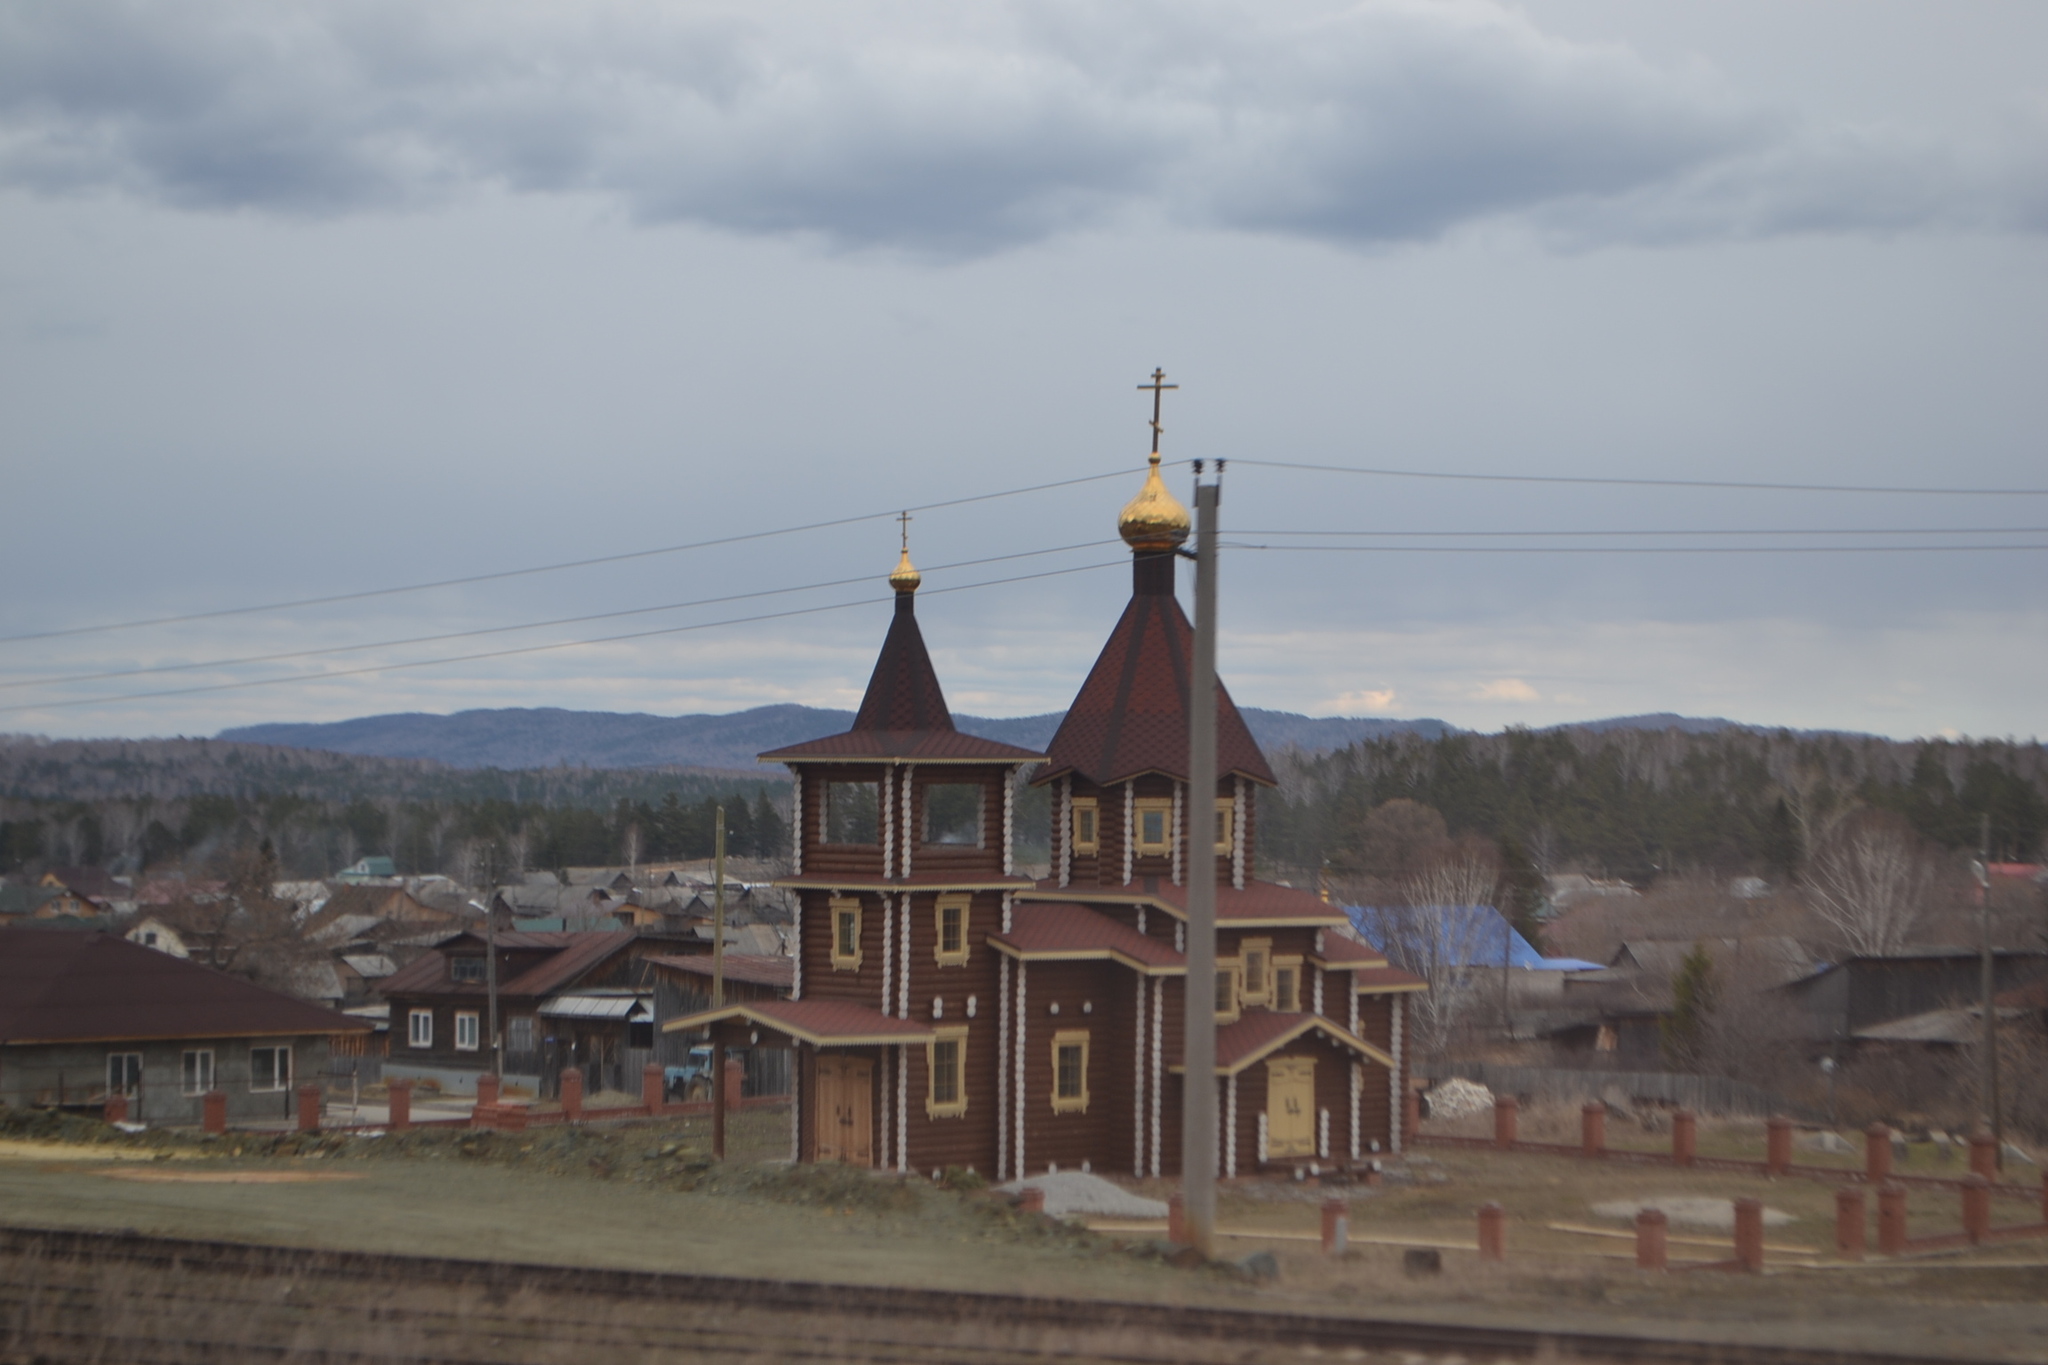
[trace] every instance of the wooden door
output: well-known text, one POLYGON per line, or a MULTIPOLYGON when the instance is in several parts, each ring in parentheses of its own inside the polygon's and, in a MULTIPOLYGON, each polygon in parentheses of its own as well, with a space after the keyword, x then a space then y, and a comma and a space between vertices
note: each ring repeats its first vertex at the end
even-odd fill
POLYGON ((1317 1150, 1314 1096, 1314 1076, 1315 1062, 1313 1058, 1278 1058, 1267 1062, 1268 1099, 1267 1110, 1267 1155, 1273 1158, 1315 1155, 1317 1150))
POLYGON ((817 1130, 817 1161, 841 1161, 856 1166, 872 1166, 872 1062, 863 1058, 819 1056, 814 1087, 817 1130))

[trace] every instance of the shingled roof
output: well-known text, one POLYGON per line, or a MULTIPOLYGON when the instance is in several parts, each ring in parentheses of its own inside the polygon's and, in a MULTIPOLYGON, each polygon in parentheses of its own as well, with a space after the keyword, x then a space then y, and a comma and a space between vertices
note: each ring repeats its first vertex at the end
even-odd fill
MULTIPOLYGON (((1050 762, 1033 780, 1041 783, 1072 772, 1103 786, 1152 772, 1186 781, 1189 771, 1189 679, 1192 665, 1193 629, 1173 592, 1172 558, 1164 555, 1139 555, 1133 596, 1048 747, 1050 762)), ((1264 785, 1277 785, 1277 780, 1220 678, 1216 686, 1218 774, 1234 774, 1264 785)))
POLYGON ((830 761, 965 762, 1037 762, 1043 754, 959 732, 954 725, 914 613, 914 591, 898 591, 894 616, 854 723, 846 733, 778 748, 759 755, 762 762, 830 761))
POLYGON ((8 1044, 333 1034, 370 1031, 371 1024, 107 933, 9 928, 0 931, 0 1040, 8 1044))

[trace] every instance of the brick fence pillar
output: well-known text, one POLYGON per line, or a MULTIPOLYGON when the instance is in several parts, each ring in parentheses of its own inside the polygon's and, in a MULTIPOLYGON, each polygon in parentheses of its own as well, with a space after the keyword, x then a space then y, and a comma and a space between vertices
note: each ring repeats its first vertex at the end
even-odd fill
POLYGON ((408 1079, 398 1079, 387 1082, 388 1129, 401 1132, 411 1126, 410 1112, 413 1083, 408 1079))
POLYGON ((1636 1237, 1635 1261, 1637 1269, 1665 1271, 1668 1264, 1668 1218, 1662 1210, 1645 1208, 1639 1211, 1635 1221, 1636 1237))
POLYGON ((103 1121, 108 1124, 118 1124, 128 1122, 129 1104, 127 1096, 117 1093, 111 1093, 106 1097, 103 1107, 103 1121))
POLYGON ((562 1072, 559 1080, 560 1102, 565 1121, 573 1123, 581 1121, 583 1113, 584 1078, 580 1068, 571 1067, 562 1072))
POLYGON ((728 1109, 737 1109, 740 1105, 743 1097, 745 1070, 744 1063, 738 1057, 729 1057, 725 1064, 726 1103, 728 1109))
POLYGON ((1042 1187, 1034 1186, 1027 1186, 1018 1194, 1017 1207, 1020 1212, 1027 1214, 1043 1214, 1045 1205, 1045 1193, 1042 1187))
POLYGON ((486 1072, 479 1075, 476 1082, 476 1106, 480 1108, 492 1108, 498 1103, 502 1079, 495 1074, 486 1072))
POLYGON ((1734 1201, 1734 1233, 1735 1259, 1742 1270, 1754 1273, 1762 1271, 1764 1259, 1763 1201, 1754 1197, 1744 1197, 1734 1201))
POLYGON ((1999 1154, 1997 1142, 1989 1132, 1978 1131, 1970 1137, 1970 1168, 1972 1172, 1983 1177, 1987 1181, 1996 1182, 1999 1171, 1999 1154))
POLYGON ((1518 1130, 1518 1100, 1512 1096, 1496 1096, 1494 1109, 1495 1147, 1503 1149, 1511 1148, 1517 1140, 1518 1130))
POLYGON ((659 1063, 648 1063, 643 1067, 641 1092, 643 1105, 647 1108, 650 1117, 658 1117, 662 1109, 664 1081, 664 1069, 659 1063))
POLYGON ((1793 1145, 1793 1126, 1791 1120, 1783 1116, 1774 1115, 1767 1121, 1767 1146, 1766 1163, 1767 1175, 1780 1176, 1789 1172, 1792 1163, 1793 1145))
POLYGON ((1888 1179, 1892 1170, 1891 1132, 1883 1123, 1873 1123, 1866 1129, 1866 1162, 1865 1177, 1868 1184, 1879 1185, 1888 1179))
POLYGON ((1421 1092, 1409 1086, 1403 1093, 1403 1109, 1401 1135, 1404 1141, 1412 1140, 1419 1132, 1421 1120, 1421 1092))
POLYGON ((212 1090, 205 1093, 202 1098, 203 1128, 206 1133, 218 1135, 227 1132, 227 1095, 221 1090, 212 1090))
POLYGON ((1695 1163, 1697 1140, 1697 1125, 1696 1116, 1691 1110, 1681 1108, 1672 1114, 1672 1155, 1675 1166, 1690 1168, 1695 1163))
POLYGON ((1321 1206, 1321 1244, 1325 1255, 1342 1255, 1348 1247, 1348 1203, 1341 1199, 1326 1199, 1321 1206))
POLYGON ((1887 1183, 1880 1187, 1878 1197, 1878 1250, 1883 1255, 1897 1255, 1903 1250, 1907 1239, 1906 1191, 1903 1186, 1887 1183))
POLYGON ((1867 1223, 1867 1208, 1864 1190, 1860 1187, 1845 1187, 1836 1192, 1835 1248, 1838 1256, 1851 1261, 1862 1261, 1865 1251, 1867 1223))
POLYGON ((1593 1101, 1582 1105, 1582 1155, 1589 1158, 1603 1157, 1605 1151, 1606 1107, 1603 1102, 1593 1101))
POLYGON ((1504 1261, 1505 1245, 1505 1215, 1503 1207, 1498 1202, 1490 1202, 1480 1207, 1477 1214, 1477 1230, 1478 1254, 1482 1260, 1504 1261))
POLYGON ((318 1132, 320 1128, 323 1093, 318 1085, 309 1084, 299 1086, 296 1091, 296 1125, 299 1132, 318 1132))
POLYGON ((1973 1244, 1982 1242, 1988 1233, 1991 1221, 1990 1182, 1980 1173, 1973 1171, 1961 1181, 1961 1206, 1963 1230, 1973 1244))
POLYGON ((1176 1191, 1168 1196, 1168 1228, 1167 1237, 1169 1242, 1176 1245, 1186 1245, 1188 1241, 1186 1230, 1184 1200, 1183 1195, 1176 1191))

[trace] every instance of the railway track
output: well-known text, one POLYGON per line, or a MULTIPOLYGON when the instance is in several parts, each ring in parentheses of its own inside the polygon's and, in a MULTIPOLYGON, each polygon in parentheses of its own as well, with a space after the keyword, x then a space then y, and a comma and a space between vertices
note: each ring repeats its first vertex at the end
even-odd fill
POLYGON ((1327 1316, 1313 1314, 751 1279, 309 1249, 108 1232, 0 1227, 0 1365, 256 1365, 368 1365, 368 1361, 466 1365, 566 1365, 570 1362, 779 1361, 927 1365, 964 1360, 1000 1365, 1028 1362, 1400 1362, 1578 1361, 1660 1365, 1932 1365, 1926 1357, 1327 1316))

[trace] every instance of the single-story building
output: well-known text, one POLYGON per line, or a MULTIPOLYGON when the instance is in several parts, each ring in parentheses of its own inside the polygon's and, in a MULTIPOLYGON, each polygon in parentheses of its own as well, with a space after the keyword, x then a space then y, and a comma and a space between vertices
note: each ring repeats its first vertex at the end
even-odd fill
POLYGON ((295 1084, 326 1075, 332 1048, 357 1049, 373 1025, 105 932, 15 927, 0 929, 0 1102, 10 1107, 99 1107, 111 1092, 128 1096, 131 1120, 159 1125, 200 1123, 203 1094, 216 1089, 225 1093, 230 1122, 291 1117, 295 1084))

